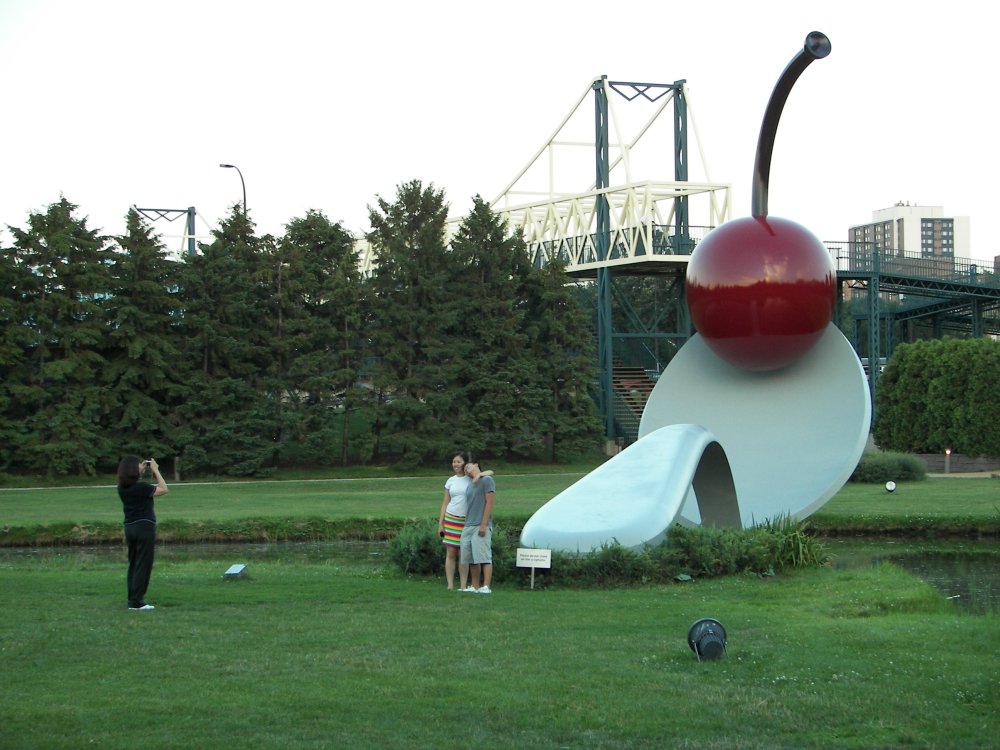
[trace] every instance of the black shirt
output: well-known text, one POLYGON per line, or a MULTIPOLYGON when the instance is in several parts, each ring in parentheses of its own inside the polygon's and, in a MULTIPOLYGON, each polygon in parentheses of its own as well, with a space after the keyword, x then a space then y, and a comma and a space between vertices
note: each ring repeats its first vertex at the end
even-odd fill
POLYGON ((156 488, 153 484, 142 482, 137 482, 125 487, 119 486, 118 491, 124 510, 124 523, 128 524, 138 521, 148 521, 156 524, 156 518, 153 507, 153 494, 156 488))

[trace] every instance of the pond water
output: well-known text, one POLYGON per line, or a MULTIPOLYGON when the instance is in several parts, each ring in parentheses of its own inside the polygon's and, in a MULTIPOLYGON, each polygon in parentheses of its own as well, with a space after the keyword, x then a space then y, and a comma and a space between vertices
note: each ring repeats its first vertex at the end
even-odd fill
MULTIPOLYGON (((371 560, 379 564, 387 558, 388 544, 383 541, 340 541, 327 542, 230 543, 176 544, 157 544, 156 551, 156 560, 215 560, 248 563, 255 561, 279 560, 287 562, 328 560, 332 558, 354 561, 371 560)), ((0 561, 12 559, 23 560, 33 558, 43 559, 53 556, 75 556, 118 559, 124 559, 125 552, 124 545, 111 544, 95 546, 51 546, 0 548, 0 561)))
POLYGON ((824 543, 831 554, 834 568, 845 568, 890 563, 895 564, 926 581, 963 611, 981 614, 1000 611, 1000 545, 993 541, 979 541, 936 543, 888 540, 824 539, 824 543))
MULTIPOLYGON (((893 563, 928 582, 959 609, 972 613, 1000 612, 1000 544, 994 541, 942 542, 934 543, 883 539, 869 540, 851 539, 822 539, 831 556, 834 569, 893 563)), ((253 544, 202 544, 158 545, 157 556, 159 560, 220 560, 229 564, 271 560, 294 561, 316 561, 337 558, 353 562, 369 561, 379 565, 387 562, 388 544, 383 542, 335 541, 253 544)), ((0 548, 0 561, 65 556, 124 558, 124 547, 117 545, 88 547, 54 547, 0 548)))

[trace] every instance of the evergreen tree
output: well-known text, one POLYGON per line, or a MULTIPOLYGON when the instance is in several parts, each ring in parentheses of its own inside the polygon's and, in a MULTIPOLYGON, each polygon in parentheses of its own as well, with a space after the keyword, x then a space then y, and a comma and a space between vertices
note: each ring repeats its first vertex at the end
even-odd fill
POLYGON ((27 229, 9 227, 14 237, 13 264, 20 289, 15 293, 21 308, 18 316, 25 330, 20 338, 24 348, 23 367, 8 391, 12 403, 7 412, 19 427, 13 437, 12 462, 22 468, 53 475, 73 473, 92 475, 116 450, 102 426, 107 404, 102 381, 106 363, 101 353, 105 324, 103 306, 111 290, 109 270, 112 258, 106 239, 73 214, 77 207, 63 197, 44 212, 30 214, 27 229))
POLYGON ((168 258, 164 246, 135 210, 131 208, 126 216, 126 234, 118 239, 122 251, 116 253, 111 267, 114 289, 106 304, 108 323, 105 378, 108 404, 106 423, 121 452, 156 457, 162 465, 177 452, 176 406, 186 401, 189 366, 182 353, 178 293, 178 263, 168 258))
POLYGON ((12 468, 17 446, 22 439, 21 428, 23 414, 15 393, 27 380, 26 357, 32 339, 24 294, 29 285, 26 277, 30 275, 30 269, 18 264, 14 247, 0 248, 0 469, 12 468))
POLYGON ((597 378, 593 328, 590 312, 583 303, 591 297, 581 293, 568 280, 563 262, 553 259, 544 268, 532 270, 526 288, 527 312, 525 317, 530 351, 537 364, 537 377, 548 391, 548 398, 540 409, 535 424, 537 430, 545 436, 545 451, 536 456, 552 462, 563 461, 594 451, 598 446, 603 432, 594 394, 597 378))
MULTIPOLYGON (((353 409, 362 349, 362 288, 353 237, 338 223, 332 223, 322 212, 309 210, 305 217, 292 220, 278 245, 275 291, 278 302, 275 363, 276 401, 281 407, 282 444, 284 453, 292 461, 314 464, 329 461, 334 446, 339 446, 338 457, 342 465, 348 462, 350 413, 353 409)), ((364 458, 366 451, 363 447, 358 449, 364 458)), ((356 437, 363 442, 365 434, 356 437)))
POLYGON ((179 408, 182 471, 195 471, 244 476, 261 472, 272 458, 277 436, 274 411, 264 389, 272 351, 268 344, 273 331, 268 302, 264 241, 254 235, 254 227, 240 206, 234 206, 229 217, 222 222, 211 243, 201 245, 202 254, 186 257, 180 272, 185 356, 191 366, 188 399, 179 408))
POLYGON ((372 416, 375 427, 376 454, 412 466, 427 460, 442 461, 441 457, 455 450, 455 435, 465 407, 461 391, 455 387, 461 367, 453 334, 460 326, 458 296, 463 288, 453 259, 446 250, 445 233, 447 210, 443 193, 416 180, 398 186, 395 203, 378 198, 376 207, 368 207, 372 230, 368 237, 375 254, 376 266, 371 285, 373 291, 371 332, 372 382, 377 399, 372 416))
POLYGON ((520 235, 509 235, 505 222, 477 195, 471 213, 462 221, 452 245, 456 265, 463 268, 460 301, 462 309, 456 336, 464 347, 462 379, 467 405, 461 423, 462 442, 489 457, 502 458, 514 453, 524 456, 536 456, 541 453, 543 436, 537 429, 539 415, 549 408, 548 386, 539 375, 539 364, 530 348, 526 329, 524 287, 529 271, 529 261, 526 247, 520 235))

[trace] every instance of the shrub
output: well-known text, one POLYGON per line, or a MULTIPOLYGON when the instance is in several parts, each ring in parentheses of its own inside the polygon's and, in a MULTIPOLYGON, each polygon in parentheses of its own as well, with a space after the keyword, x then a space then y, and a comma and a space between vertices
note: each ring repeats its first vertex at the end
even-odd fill
POLYGON ((549 574, 548 579, 571 585, 594 585, 603 587, 658 580, 656 564, 646 550, 637 550, 626 548, 616 542, 604 545, 599 549, 587 554, 553 553, 553 573, 549 574))
MULTIPOLYGON (((808 534, 803 523, 782 517, 750 529, 740 530, 672 527, 665 542, 638 550, 610 543, 593 552, 580 554, 552 552, 552 569, 535 569, 535 587, 544 587, 559 584, 569 586, 612 586, 671 582, 679 576, 708 577, 742 574, 769 575, 784 569, 825 564, 827 556, 820 542, 808 534)), ((390 544, 390 560, 406 574, 442 575, 444 556, 434 521, 408 523, 390 544)), ((520 531, 519 526, 495 524, 493 534, 493 580, 527 586, 531 576, 530 569, 516 568, 516 555, 520 531)))
MULTIPOLYGON (((405 525, 397 536, 390 540, 388 556, 390 561, 406 574, 425 575, 443 575, 445 555, 438 532, 436 520, 413 521, 405 525)), ((492 536, 493 580, 498 581, 511 578, 516 570, 516 551, 518 544, 519 529, 514 529, 495 523, 492 536)))
POLYGON ((890 480, 897 481, 925 480, 926 476, 926 468, 920 459, 910 454, 886 452, 866 452, 848 481, 862 483, 883 483, 890 480))
POLYGON ((803 524, 784 515, 766 522, 755 530, 770 543, 771 560, 775 570, 822 565, 827 562, 828 556, 820 543, 813 537, 808 535, 803 524))
POLYGON ((519 545, 520 528, 505 524, 494 523, 492 539, 493 581, 501 582, 508 580, 513 580, 518 571, 516 564, 516 551, 519 545))
POLYGON ((695 577, 712 577, 745 573, 765 575, 788 568, 815 566, 825 563, 826 555, 820 542, 807 534, 803 525, 786 517, 782 517, 753 528, 743 530, 676 527, 672 529, 666 542, 651 552, 659 559, 661 566, 673 576, 682 573, 695 577))
POLYGON ((400 568, 406 574, 428 575, 443 573, 444 553, 438 533, 437 524, 435 520, 424 520, 406 524, 397 536, 390 541, 388 554, 389 560, 400 568))

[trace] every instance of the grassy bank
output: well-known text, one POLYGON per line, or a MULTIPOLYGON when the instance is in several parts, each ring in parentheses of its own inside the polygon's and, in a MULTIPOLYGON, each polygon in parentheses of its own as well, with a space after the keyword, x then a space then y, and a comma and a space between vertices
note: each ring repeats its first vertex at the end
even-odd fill
MULTIPOLYGON (((156 502, 161 541, 253 541, 355 537, 380 538, 395 532, 406 519, 437 517, 446 476, 431 476, 386 477, 170 484, 170 493, 156 502)), ((16 489, 0 489, 0 545, 98 543, 121 539, 121 507, 114 486, 16 489)), ((526 518, 542 504, 584 475, 578 472, 504 474, 498 492, 498 519, 526 518)))
POLYGON ((126 612, 122 563, 70 552, 0 563, 0 667, 6 681, 0 707, 0 748, 181 748, 218 746, 248 748, 428 748, 450 743, 458 730, 462 743, 480 747, 589 748, 985 748, 995 746, 995 719, 1000 691, 1000 629, 995 616, 963 616, 920 580, 889 564, 856 570, 813 569, 767 579, 743 576, 688 584, 608 590, 497 591, 490 597, 448 593, 437 580, 407 578, 378 562, 336 560, 254 563, 248 580, 223 581, 219 562, 161 560, 154 571, 155 612, 126 612), (719 619, 729 632, 728 658, 699 664, 685 641, 689 625, 705 615, 719 619))
POLYGON ((846 535, 855 533, 870 534, 933 536, 973 536, 1000 537, 1000 480, 987 478, 963 478, 958 476, 929 478, 923 481, 901 482, 894 493, 889 493, 882 485, 866 484, 847 484, 824 506, 807 521, 811 528, 822 533, 846 535))
MULTIPOLYGON (((381 539, 393 535, 406 519, 436 517, 440 505, 444 476, 439 473, 432 476, 397 476, 299 479, 213 483, 172 483, 169 495, 157 501, 161 542, 313 540, 327 538, 381 539)), ((1000 536, 1000 480, 933 478, 920 482, 905 482, 891 495, 881 485, 848 484, 808 522, 810 527, 822 534, 882 534, 1000 536)), ((0 546, 109 543, 121 541, 121 508, 113 485, 0 490, 0 546)), ((538 467, 507 467, 498 474, 497 519, 520 524, 544 503, 584 475, 585 469, 537 471, 538 467)))

